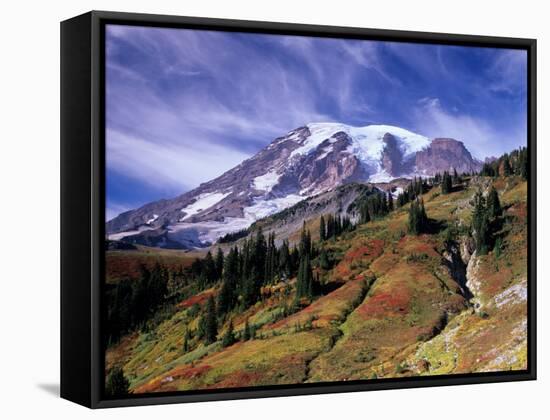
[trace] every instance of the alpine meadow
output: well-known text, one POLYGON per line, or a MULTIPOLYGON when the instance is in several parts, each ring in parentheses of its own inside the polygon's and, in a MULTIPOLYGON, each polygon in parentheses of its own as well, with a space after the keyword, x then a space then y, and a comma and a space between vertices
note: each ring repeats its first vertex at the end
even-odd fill
POLYGON ((101 327, 105 356, 105 392, 108 397, 140 394, 426 376, 527 370, 528 179, 526 54, 520 50, 195 30, 108 25, 106 32, 106 214, 104 308, 101 327))

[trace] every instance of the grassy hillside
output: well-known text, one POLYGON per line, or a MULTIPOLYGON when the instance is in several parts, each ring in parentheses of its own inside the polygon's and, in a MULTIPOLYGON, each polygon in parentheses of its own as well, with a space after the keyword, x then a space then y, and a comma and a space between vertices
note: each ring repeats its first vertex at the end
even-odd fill
MULTIPOLYGON (((106 350, 106 374, 115 366, 121 366, 129 383, 129 391, 134 393, 393 377, 526 369, 527 292, 527 183, 517 176, 495 178, 485 177, 468 178, 447 195, 436 186, 422 196, 430 225, 423 234, 408 234, 409 204, 328 240, 318 242, 319 217, 307 221, 317 251, 328 255, 329 263, 322 263, 318 255, 311 262, 318 289, 312 298, 296 298, 297 277, 276 279, 261 288, 261 299, 249 306, 239 304, 218 319, 217 340, 208 344, 199 332, 208 299, 220 295, 221 283, 215 282, 201 289, 188 289, 165 317, 129 333, 106 350), (477 251, 471 233, 473 198, 478 189, 486 194, 492 185, 496 188, 503 210, 494 238, 499 238, 484 256, 477 251)), ((137 264, 158 261, 162 264, 188 267, 196 255, 142 249, 138 251, 114 251, 107 256, 108 280, 136 275, 137 264)), ((299 229, 293 237, 300 238, 299 229)))

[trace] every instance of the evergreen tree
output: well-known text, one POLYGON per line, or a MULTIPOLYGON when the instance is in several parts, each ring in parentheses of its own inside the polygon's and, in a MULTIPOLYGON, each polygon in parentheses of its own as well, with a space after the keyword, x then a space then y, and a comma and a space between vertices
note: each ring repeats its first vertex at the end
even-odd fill
POLYGON ((310 298, 313 296, 313 275, 309 255, 306 254, 300 258, 300 262, 296 286, 296 298, 298 299, 303 297, 310 298))
POLYGON ((277 249, 275 245, 275 235, 272 231, 268 236, 266 253, 265 264, 264 284, 272 284, 275 279, 277 263, 277 249))
POLYGON ((423 200, 415 199, 417 200, 412 201, 409 210, 408 226, 408 230, 410 234, 417 235, 426 231, 428 227, 428 220, 425 209, 424 205, 423 200))
POLYGON ((326 234, 326 239, 330 239, 334 237, 335 236, 334 219, 333 215, 331 214, 329 214, 327 219, 326 234))
POLYGON ((112 368, 107 377, 105 387, 105 391, 108 396, 113 397, 119 397, 128 394, 129 382, 125 376, 122 367, 117 366, 112 368))
POLYGON ((217 335, 217 322, 216 307, 214 299, 211 295, 207 302, 206 309, 206 313, 204 317, 204 340, 206 344, 210 344, 216 341, 217 335))
POLYGON ((503 158, 503 164, 502 162, 503 168, 503 174, 504 176, 508 176, 512 175, 512 169, 510 163, 509 157, 506 153, 503 158))
POLYGON ((491 186, 491 188, 487 197, 487 213, 489 218, 492 219, 502 216, 502 210, 499 198, 498 193, 494 187, 495 186, 491 186))
POLYGON ((319 267, 324 270, 328 270, 332 267, 331 266, 327 253, 325 249, 322 249, 319 256, 319 267))
POLYGON ((215 282, 218 278, 216 264, 213 257, 211 252, 209 250, 206 256, 205 256, 203 264, 204 268, 204 273, 206 278, 207 284, 211 284, 215 282))
POLYGON ((474 197, 474 207, 472 217, 472 229, 477 251, 479 255, 483 255, 488 252, 490 245, 490 229, 485 199, 483 196, 481 191, 479 190, 474 197))
POLYGON ((394 200, 392 195, 390 191, 388 194, 388 201, 387 199, 388 205, 388 211, 392 212, 394 209, 394 200))
POLYGON ((459 183, 459 177, 457 172, 455 168, 453 168, 453 170, 452 183, 456 185, 457 184, 459 183))
POLYGON ((309 230, 306 229, 306 223, 304 220, 301 233, 300 246, 299 251, 300 249, 300 256, 311 255, 311 238, 309 230))
POLYGON ((222 315, 230 311, 237 303, 237 288, 239 277, 239 264, 238 249, 235 247, 230 250, 224 262, 223 277, 223 282, 218 297, 218 311, 220 315, 222 315))
POLYGON ((226 347, 230 346, 236 342, 236 340, 234 332, 233 323, 231 319, 228 328, 225 333, 222 339, 222 347, 226 347))
POLYGON ((326 229, 325 220, 323 215, 321 215, 320 220, 320 240, 321 242, 325 240, 326 238, 326 229))
POLYGON ((216 266, 216 275, 217 279, 221 279, 222 278, 224 263, 224 254, 221 248, 218 248, 216 256, 215 264, 216 266))
POLYGON ((191 338, 190 334, 189 329, 186 329, 184 336, 184 339, 182 349, 184 353, 187 353, 189 350, 189 342, 191 338))
POLYGON ((362 224, 370 222, 371 218, 369 212, 368 206, 367 203, 363 203, 361 206, 360 211, 360 223, 362 223, 362 224))
POLYGON ((251 330, 249 325, 248 318, 245 321, 245 325, 243 331, 243 340, 246 341, 251 339, 252 337, 251 330))
POLYGON ((441 190, 442 194, 449 194, 452 190, 452 179, 448 172, 446 170, 443 174, 443 176, 441 186, 441 190))
POLYGON ((280 249, 279 266, 279 271, 281 279, 287 279, 291 277, 292 273, 292 262, 289 247, 288 240, 284 240, 280 249))

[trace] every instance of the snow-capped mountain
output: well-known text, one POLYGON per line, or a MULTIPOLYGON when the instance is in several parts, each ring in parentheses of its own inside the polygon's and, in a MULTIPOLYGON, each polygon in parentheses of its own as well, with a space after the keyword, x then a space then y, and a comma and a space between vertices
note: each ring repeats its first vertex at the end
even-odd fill
POLYGON ((459 172, 468 172, 478 170, 481 163, 473 158, 461 142, 451 139, 430 139, 402 128, 385 125, 370 125, 363 127, 355 127, 338 123, 312 123, 294 130, 274 141, 255 155, 217 178, 173 199, 154 202, 121 214, 107 223, 106 230, 110 239, 125 239, 154 246, 191 248, 208 245, 227 233, 247 228, 256 220, 278 212, 314 195, 330 190, 340 185, 351 182, 386 182, 399 177, 426 176, 454 168, 459 172))

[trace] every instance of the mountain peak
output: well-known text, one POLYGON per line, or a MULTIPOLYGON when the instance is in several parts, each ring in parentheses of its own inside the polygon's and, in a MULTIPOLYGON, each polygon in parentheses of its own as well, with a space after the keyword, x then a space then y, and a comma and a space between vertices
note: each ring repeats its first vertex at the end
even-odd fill
POLYGON ((470 172, 480 166, 460 141, 444 138, 432 140, 424 136, 396 126, 375 124, 360 127, 334 122, 316 122, 299 127, 276 139, 256 154, 220 176, 174 199, 148 204, 136 210, 125 213, 107 223, 107 230, 112 240, 130 236, 139 242, 143 232, 157 229, 166 237, 160 243, 202 244, 207 245, 216 241, 220 236, 246 228, 259 219, 279 212, 307 198, 353 182, 370 183, 388 182, 397 178, 411 178, 416 175, 429 176, 455 167, 459 172, 470 172))

